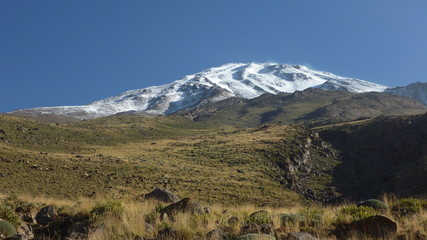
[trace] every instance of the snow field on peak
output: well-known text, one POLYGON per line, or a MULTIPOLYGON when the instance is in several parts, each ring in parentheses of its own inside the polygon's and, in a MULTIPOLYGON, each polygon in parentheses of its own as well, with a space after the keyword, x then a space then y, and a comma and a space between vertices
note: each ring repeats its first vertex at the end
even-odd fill
POLYGON ((361 80, 337 76, 331 73, 312 70, 302 65, 289 65, 273 63, 230 63, 214 68, 210 68, 199 73, 188 75, 169 84, 127 91, 119 95, 96 101, 84 106, 51 107, 28 109, 16 111, 37 114, 56 114, 70 116, 81 119, 108 116, 123 112, 136 111, 156 115, 167 115, 188 107, 202 105, 208 102, 214 102, 233 97, 238 97, 250 99, 257 97, 265 93, 277 94, 283 92, 291 93, 314 87, 329 90, 343 90, 355 92, 384 91, 387 87, 361 80))

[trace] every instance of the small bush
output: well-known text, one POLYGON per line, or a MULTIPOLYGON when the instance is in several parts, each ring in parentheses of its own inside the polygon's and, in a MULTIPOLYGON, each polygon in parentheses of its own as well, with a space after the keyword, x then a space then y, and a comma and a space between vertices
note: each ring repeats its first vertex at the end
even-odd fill
POLYGON ((17 233, 15 228, 12 223, 8 222, 9 221, 0 220, 0 235, 2 235, 6 237, 9 237, 15 235, 17 233))
POLYGON ((95 205, 95 207, 91 210, 90 215, 90 221, 94 223, 99 223, 102 219, 108 215, 109 216, 119 216, 123 213, 124 209, 123 203, 119 201, 114 200, 110 200, 108 201, 103 203, 99 203, 95 205))
POLYGON ((363 206, 370 207, 376 210, 381 211, 385 211, 387 210, 387 206, 385 202, 375 199, 369 199, 364 201, 363 201, 357 204, 357 206, 363 206))
POLYGON ((378 214, 378 211, 372 208, 373 207, 361 206, 357 206, 353 205, 351 206, 345 207, 341 209, 337 216, 337 222, 340 223, 345 223, 349 221, 351 222, 361 220, 378 214))
POLYGON ((272 222, 272 220, 270 214, 266 211, 257 211, 259 212, 255 212, 250 215, 248 221, 250 223, 254 223, 258 225, 267 224, 271 224, 272 222))
POLYGON ((303 216, 299 214, 282 214, 280 215, 279 216, 281 221, 281 225, 284 226, 289 225, 293 225, 299 223, 305 222, 306 220, 307 219, 303 216))
POLYGON ((421 199, 409 198, 406 198, 398 200, 393 204, 392 211, 392 212, 401 216, 411 215, 413 214, 420 213, 423 208, 424 201, 420 200, 421 199))
POLYGON ((1 205, 0 208, 0 219, 2 219, 10 223, 15 227, 17 227, 21 225, 20 220, 18 216, 16 216, 10 207, 1 205))
POLYGON ((311 209, 307 208, 302 210, 301 210, 299 214, 305 218, 307 223, 310 225, 315 225, 321 222, 322 221, 323 211, 324 210, 318 209, 311 209))

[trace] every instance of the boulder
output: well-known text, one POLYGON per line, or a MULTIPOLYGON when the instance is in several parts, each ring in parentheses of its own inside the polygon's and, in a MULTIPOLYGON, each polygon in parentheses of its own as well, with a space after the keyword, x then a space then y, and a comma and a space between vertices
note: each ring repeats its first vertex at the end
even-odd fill
POLYGON ((160 214, 162 221, 165 216, 169 217, 172 221, 174 220, 174 216, 178 213, 189 213, 194 215, 197 214, 204 214, 205 212, 203 207, 195 200, 191 198, 185 198, 180 201, 169 205, 160 211, 160 214))
POLYGON ((236 239, 237 240, 276 240, 276 238, 274 236, 266 234, 248 234, 241 236, 236 239))
POLYGON ((41 225, 47 225, 52 222, 58 219, 58 214, 56 208, 53 206, 48 206, 43 208, 37 213, 36 218, 37 223, 41 225))
POLYGON ((318 239, 314 237, 308 233, 304 232, 290 232, 286 238, 286 240, 316 240, 318 239))
POLYGON ((179 201, 180 200, 178 196, 172 192, 170 190, 157 187, 153 190, 153 191, 147 194, 145 194, 144 198, 147 199, 153 199, 164 202, 169 203, 174 203, 179 201))
POLYGON ((394 221, 384 216, 376 215, 360 220, 350 223, 345 229, 346 233, 349 234, 353 233, 370 236, 376 238, 381 238, 392 236, 397 233, 397 223, 394 221))

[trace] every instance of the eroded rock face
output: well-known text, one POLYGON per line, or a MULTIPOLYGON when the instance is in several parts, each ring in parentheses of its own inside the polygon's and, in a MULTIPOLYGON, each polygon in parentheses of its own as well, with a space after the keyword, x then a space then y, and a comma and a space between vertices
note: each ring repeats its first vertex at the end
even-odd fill
POLYGON ((145 199, 153 199, 164 202, 169 203, 174 203, 179 201, 180 199, 178 196, 171 191, 170 190, 157 187, 156 187, 153 191, 145 195, 145 199))
POLYGON ((318 202, 326 203, 336 200, 337 196, 334 186, 326 186, 323 191, 313 189, 309 183, 311 178, 316 177, 320 177, 330 175, 333 170, 333 166, 329 163, 338 158, 337 154, 332 147, 321 139, 317 133, 309 130, 304 130, 307 137, 285 142, 281 145, 276 146, 276 152, 267 154, 276 155, 278 166, 283 172, 281 183, 287 187, 297 192, 306 198, 318 202), (328 158, 328 162, 324 160, 328 158))

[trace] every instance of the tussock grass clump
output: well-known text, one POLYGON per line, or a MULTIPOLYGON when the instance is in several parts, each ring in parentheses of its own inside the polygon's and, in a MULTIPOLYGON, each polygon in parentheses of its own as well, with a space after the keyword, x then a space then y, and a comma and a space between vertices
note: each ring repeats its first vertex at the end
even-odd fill
POLYGON ((97 203, 91 211, 90 214, 90 221, 96 224, 101 224, 99 223, 105 219, 103 218, 109 216, 112 217, 120 216, 124 211, 124 205, 121 201, 115 200, 107 200, 107 201, 99 203, 97 203))

